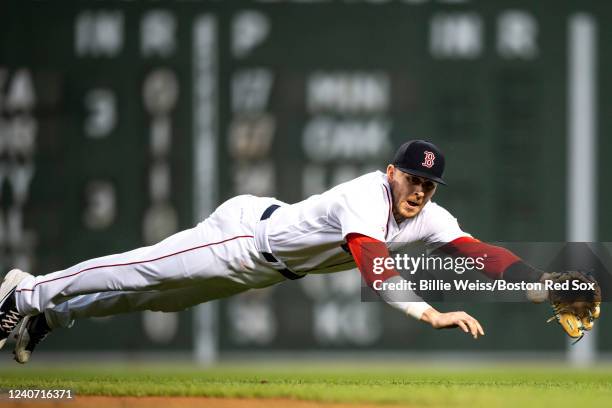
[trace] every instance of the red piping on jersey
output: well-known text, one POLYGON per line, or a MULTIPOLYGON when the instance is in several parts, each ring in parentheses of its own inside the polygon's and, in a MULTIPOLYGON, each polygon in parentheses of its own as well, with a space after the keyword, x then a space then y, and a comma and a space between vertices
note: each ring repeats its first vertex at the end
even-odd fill
POLYGON ((390 193, 386 186, 383 184, 387 198, 389 202, 389 211, 387 221, 387 223, 385 227, 385 239, 387 238, 389 227, 389 223, 392 212, 392 202, 390 193))
POLYGON ((59 277, 45 281, 39 282, 30 289, 23 289, 17 290, 17 292, 26 291, 33 291, 38 285, 74 276, 87 271, 101 268, 110 267, 117 267, 152 262, 187 252, 198 249, 220 244, 241 238, 255 238, 251 235, 244 235, 242 236, 237 236, 223 240, 218 242, 210 243, 191 248, 190 248, 149 260, 137 261, 127 263, 119 264, 103 265, 91 267, 84 269, 69 275, 59 277))

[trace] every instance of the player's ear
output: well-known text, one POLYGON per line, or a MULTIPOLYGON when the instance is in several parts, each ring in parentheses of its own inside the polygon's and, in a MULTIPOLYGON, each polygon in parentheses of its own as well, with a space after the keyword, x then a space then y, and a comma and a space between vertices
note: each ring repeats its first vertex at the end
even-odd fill
POLYGON ((389 182, 393 180, 395 169, 394 165, 390 164, 387 167, 386 171, 387 177, 389 182))

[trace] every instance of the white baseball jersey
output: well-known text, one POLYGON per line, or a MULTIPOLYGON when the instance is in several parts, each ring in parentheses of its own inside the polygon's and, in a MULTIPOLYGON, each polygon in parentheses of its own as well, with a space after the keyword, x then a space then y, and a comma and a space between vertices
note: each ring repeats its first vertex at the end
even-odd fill
MULTIPOLYGON (((392 215, 391 190, 385 173, 376 171, 339 185, 319 195, 315 195, 296 204, 282 206, 270 218, 262 236, 267 237, 270 250, 276 257, 283 261, 290 270, 300 273, 325 273, 355 268, 352 256, 342 248, 348 234, 357 233, 385 242, 390 249, 395 250, 407 243, 421 242, 429 246, 433 246, 450 242, 456 238, 469 235, 461 230, 456 219, 442 207, 432 202, 427 203, 417 216, 406 220, 398 225, 392 215)), ((259 246, 266 246, 265 242, 259 246)))
POLYGON ((385 173, 377 171, 342 184, 324 193, 290 205, 271 198, 239 196, 225 202, 207 219, 191 229, 180 232, 154 245, 119 254, 88 260, 61 271, 24 279, 17 287, 16 302, 20 313, 29 315, 44 312, 52 327, 69 326, 74 318, 107 315, 140 310, 176 311, 210 300, 229 296, 251 288, 265 287, 286 279, 277 271, 285 267, 297 274, 335 272, 354 268, 355 264, 350 254, 341 247, 349 233, 359 233, 386 242, 393 249, 394 242, 402 243, 421 242, 430 245, 447 242, 466 234, 459 227, 456 220, 443 208, 431 202, 424 207, 420 214, 397 225, 392 215, 391 192, 385 173), (281 205, 269 218, 261 221, 262 214, 272 204, 281 205), (278 262, 271 262, 263 253, 271 253, 278 262))

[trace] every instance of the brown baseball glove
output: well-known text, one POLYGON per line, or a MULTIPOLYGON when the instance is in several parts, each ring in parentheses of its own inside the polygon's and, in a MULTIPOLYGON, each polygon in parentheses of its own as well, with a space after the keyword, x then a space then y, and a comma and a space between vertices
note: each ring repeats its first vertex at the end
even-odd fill
POLYGON ((593 329, 594 321, 600 316, 601 296, 601 290, 596 280, 589 274, 577 271, 567 271, 544 274, 543 280, 548 287, 548 298, 555 314, 547 322, 556 320, 568 335, 576 340, 574 344, 584 336, 585 332, 593 329))

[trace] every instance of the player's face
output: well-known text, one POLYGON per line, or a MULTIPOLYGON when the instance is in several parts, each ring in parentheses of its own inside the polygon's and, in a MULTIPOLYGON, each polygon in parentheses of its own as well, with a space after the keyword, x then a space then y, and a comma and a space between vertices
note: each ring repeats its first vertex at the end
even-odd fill
POLYGON ((436 190, 437 184, 431 180, 426 178, 405 173, 399 170, 390 164, 387 169, 387 174, 391 189, 393 204, 393 214, 395 219, 398 224, 408 218, 411 218, 417 215, 431 198, 436 190))

